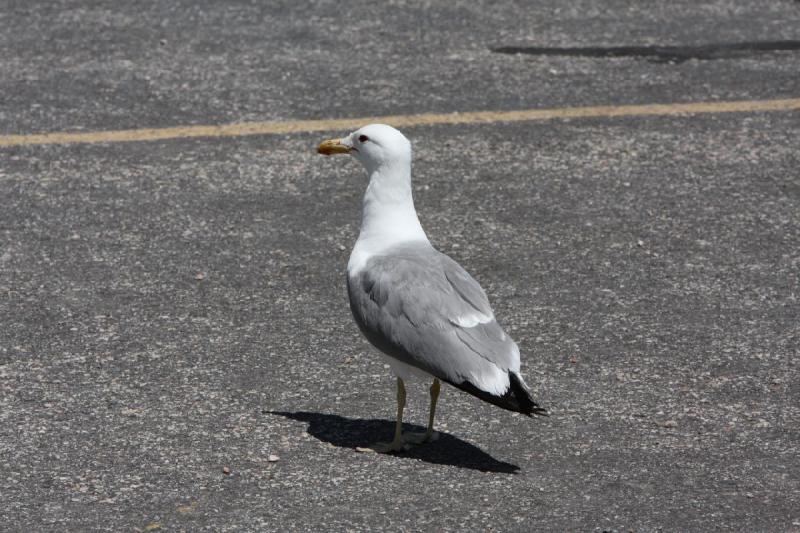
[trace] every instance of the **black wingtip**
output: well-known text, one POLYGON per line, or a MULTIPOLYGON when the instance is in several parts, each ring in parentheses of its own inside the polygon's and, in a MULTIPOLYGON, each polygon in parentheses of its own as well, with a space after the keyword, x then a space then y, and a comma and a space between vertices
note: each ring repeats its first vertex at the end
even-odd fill
POLYGON ((494 395, 478 388, 470 382, 455 383, 449 382, 452 385, 466 392, 483 400, 513 412, 518 412, 530 417, 537 416, 549 416, 547 410, 538 405, 531 397, 527 389, 523 384, 517 374, 513 372, 509 372, 510 385, 508 390, 501 396, 494 395))
POLYGON ((509 389, 504 396, 511 396, 517 408, 516 410, 530 417, 535 415, 542 416, 549 416, 547 410, 538 405, 531 397, 527 389, 517 374, 509 371, 510 385, 509 389))

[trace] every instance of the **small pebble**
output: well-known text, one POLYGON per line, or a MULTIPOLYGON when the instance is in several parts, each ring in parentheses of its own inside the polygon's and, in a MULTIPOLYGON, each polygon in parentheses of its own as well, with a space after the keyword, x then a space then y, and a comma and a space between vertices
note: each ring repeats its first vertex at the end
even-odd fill
POLYGON ((662 423, 661 426, 667 428, 674 428, 678 426, 678 423, 674 420, 669 420, 662 423))
POLYGON ((268 461, 271 462, 276 462, 280 460, 279 456, 272 454, 271 453, 268 457, 268 461))
POLYGON ((231 471, 229 467, 226 466, 222 468, 222 470, 223 474, 228 475, 229 475, 231 471))

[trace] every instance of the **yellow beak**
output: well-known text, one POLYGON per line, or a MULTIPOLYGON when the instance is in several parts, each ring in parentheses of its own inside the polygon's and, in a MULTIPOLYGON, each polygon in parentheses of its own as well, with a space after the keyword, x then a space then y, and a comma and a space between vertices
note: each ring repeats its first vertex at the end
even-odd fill
POLYGON ((325 155, 342 154, 350 152, 350 148, 343 144, 341 139, 332 139, 323 141, 317 148, 318 153, 325 155))

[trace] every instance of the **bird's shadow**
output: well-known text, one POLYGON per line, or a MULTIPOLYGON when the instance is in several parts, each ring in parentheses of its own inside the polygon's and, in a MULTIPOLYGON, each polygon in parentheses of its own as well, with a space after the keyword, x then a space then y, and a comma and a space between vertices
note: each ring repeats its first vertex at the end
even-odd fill
MULTIPOLYGON (((395 427, 394 421, 373 419, 369 420, 348 418, 336 415, 312 412, 297 412, 263 411, 264 414, 273 414, 308 423, 307 432, 315 438, 338 447, 353 448, 370 445, 379 440, 391 440, 395 427)), ((477 447, 449 434, 439 432, 439 437, 436 441, 418 446, 413 446, 410 450, 394 455, 400 457, 419 460, 430 463, 448 465, 487 472, 512 473, 519 471, 519 467, 513 464, 497 460, 477 447)), ((424 432, 424 427, 404 423, 404 431, 424 432)))

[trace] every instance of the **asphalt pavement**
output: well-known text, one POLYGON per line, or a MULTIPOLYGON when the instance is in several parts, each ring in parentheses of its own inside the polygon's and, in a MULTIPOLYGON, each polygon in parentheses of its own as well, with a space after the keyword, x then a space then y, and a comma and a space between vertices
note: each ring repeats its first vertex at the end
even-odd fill
MULTIPOLYGON (((438 406, 439 441, 396 456, 358 453, 355 448, 392 436, 395 385, 385 365, 361 337, 348 312, 344 272, 357 229, 365 176, 356 161, 317 156, 317 142, 345 131, 121 143, 20 146, 0 149, 0 531, 800 531, 800 111, 782 111, 415 126, 404 130, 414 145, 414 189, 419 218, 435 245, 465 266, 483 284, 500 321, 521 346, 523 374, 552 416, 533 420, 507 412, 445 386, 438 406)), ((0 135, 453 112, 800 98, 800 2, 786 0, 505 2, 5 1, 0 8, 0 135)), ((408 430, 427 421, 427 383, 409 386, 408 430)))

